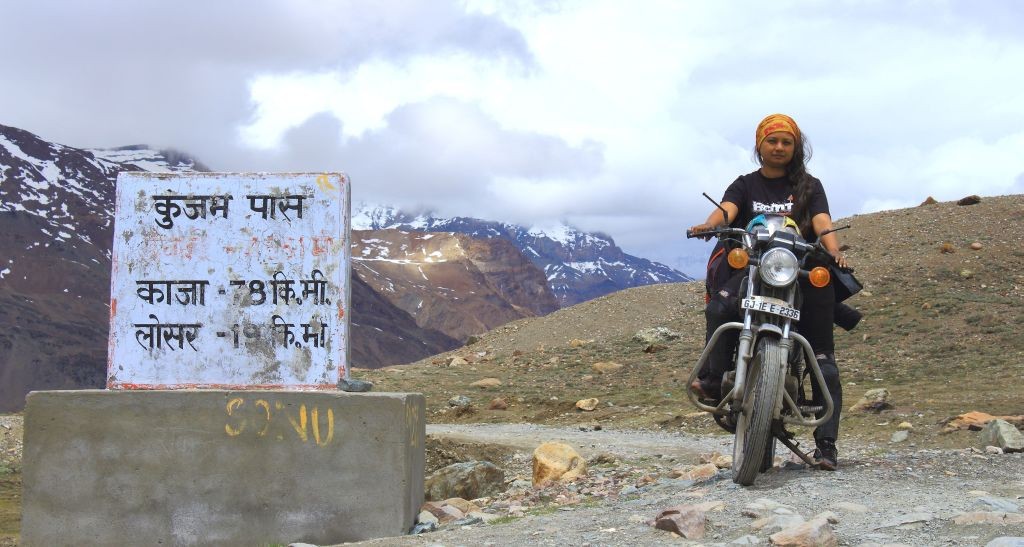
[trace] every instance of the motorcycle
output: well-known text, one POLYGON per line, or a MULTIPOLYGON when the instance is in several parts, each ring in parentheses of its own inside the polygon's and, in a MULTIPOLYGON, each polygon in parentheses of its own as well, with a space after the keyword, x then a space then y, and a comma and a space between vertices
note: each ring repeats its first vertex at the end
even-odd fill
POLYGON ((711 413, 718 424, 734 434, 733 457, 733 481, 744 486, 752 485, 758 474, 772 468, 777 440, 813 467, 816 463, 796 445, 792 433, 786 430, 787 425, 815 427, 825 423, 833 414, 833 403, 810 343, 793 329, 800 318, 800 277, 806 277, 814 287, 826 287, 831 281, 830 269, 825 267, 804 268, 813 257, 832 259, 819 241, 811 245, 803 239, 795 222, 787 216, 766 213, 753 219, 745 229, 728 227, 695 233, 686 232, 688 238, 717 237, 726 245, 728 263, 734 269, 748 271, 742 282, 738 301, 742 321, 724 323, 710 336, 686 385, 692 384, 723 334, 732 330, 739 330, 733 368, 722 379, 722 399, 717 402, 699 399, 692 389, 687 390, 690 401, 699 409, 711 413), (811 374, 824 393, 822 406, 813 406, 804 395, 806 374, 811 374))

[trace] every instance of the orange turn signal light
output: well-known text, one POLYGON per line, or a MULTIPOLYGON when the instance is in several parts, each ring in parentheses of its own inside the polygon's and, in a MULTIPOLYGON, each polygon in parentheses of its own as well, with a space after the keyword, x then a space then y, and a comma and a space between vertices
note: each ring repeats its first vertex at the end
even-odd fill
POLYGON ((827 286, 830 281, 830 273, 827 268, 818 266, 812 269, 809 273, 809 281, 812 286, 819 288, 827 286))
POLYGON ((743 269, 749 264, 749 256, 745 249, 737 248, 729 252, 727 260, 729 265, 734 269, 743 269))

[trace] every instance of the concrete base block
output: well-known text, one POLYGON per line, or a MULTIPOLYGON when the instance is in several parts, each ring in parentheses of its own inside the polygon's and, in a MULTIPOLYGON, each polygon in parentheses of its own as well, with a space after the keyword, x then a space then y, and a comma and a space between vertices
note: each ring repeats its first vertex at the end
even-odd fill
POLYGON ((417 394, 268 391, 35 391, 26 398, 24 443, 22 545, 263 545, 297 543, 328 544, 405 534, 413 525, 423 500, 424 472, 425 399, 417 394))

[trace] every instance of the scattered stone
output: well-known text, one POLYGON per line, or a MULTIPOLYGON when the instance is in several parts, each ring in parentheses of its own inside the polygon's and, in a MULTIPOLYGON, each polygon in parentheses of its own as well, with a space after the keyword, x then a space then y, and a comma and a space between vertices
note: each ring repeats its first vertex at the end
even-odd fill
POLYGON ((932 514, 924 512, 917 512, 898 516, 881 525, 874 528, 874 530, 878 530, 886 528, 896 527, 901 529, 923 524, 930 521, 934 518, 932 514))
POLYGON ((965 279, 970 279, 973 277, 974 273, 972 270, 968 269, 964 269, 960 271, 960 276, 965 279))
POLYGON ((435 524, 440 523, 438 517, 428 510, 424 509, 419 514, 417 518, 417 522, 422 524, 427 523, 433 523, 435 524))
POLYGON ((494 520, 501 517, 498 515, 482 512, 484 511, 475 511, 466 515, 468 518, 477 519, 481 522, 485 523, 489 523, 494 520))
POLYGON ((592 381, 594 378, 594 376, 589 374, 582 376, 581 379, 583 381, 592 381))
POLYGON ((824 519, 814 519, 801 525, 778 532, 770 536, 770 540, 773 545, 784 547, 837 547, 839 543, 828 521, 824 519))
POLYGON ((656 327, 639 330, 633 337, 633 341, 651 345, 649 344, 663 343, 681 338, 681 334, 664 327, 656 327))
POLYGON ((705 453, 700 455, 699 460, 700 464, 713 464, 720 469, 730 469, 732 465, 732 455, 724 455, 718 452, 713 452, 711 453, 705 453))
POLYGON ((661 344, 648 344, 643 350, 644 353, 654 353, 668 349, 669 347, 661 344))
POLYGON ((994 539, 985 545, 985 547, 1024 547, 1024 537, 1016 537, 1003 536, 994 539))
POLYGON ((585 475, 587 470, 586 462, 573 447, 563 443, 553 442, 548 442, 540 445, 533 453, 533 465, 532 482, 534 487, 542 487, 553 482, 568 482, 585 475))
POLYGON ((504 484, 505 476, 504 471, 493 464, 485 461, 472 461, 453 464, 438 470, 425 480, 425 496, 427 500, 444 500, 452 498, 474 499, 499 493, 504 490, 504 484))
POLYGON ((560 362, 560 358, 558 356, 554 356, 549 359, 548 364, 553 366, 557 366, 560 362))
POLYGON ((569 341, 569 346, 573 348, 578 348, 583 346, 587 344, 588 342, 584 340, 580 339, 573 339, 569 341))
POLYGON ((450 398, 447 403, 449 407, 460 408, 468 408, 471 404, 471 399, 466 396, 462 395, 457 395, 450 398))
POLYGON ((597 362, 592 365, 592 368, 597 372, 603 374, 609 374, 617 372, 625 366, 621 364, 613 362, 597 362))
POLYGON ((576 408, 585 411, 592 411, 596 409, 600 401, 596 398, 589 398, 580 400, 575 403, 576 408))
POLYGON ((413 535, 427 533, 436 531, 438 527, 438 522, 422 522, 415 525, 410 532, 413 535))
POLYGON ((807 522, 801 515, 793 513, 780 513, 778 514, 772 514, 764 518, 758 519, 751 523, 751 528, 769 534, 799 526, 807 522))
POLYGON ((504 398, 499 397, 492 400, 488 405, 489 410, 506 410, 510 407, 507 402, 504 398))
POLYGON ((969 247, 973 250, 980 250, 984 247, 983 246, 980 242, 972 242, 969 247))
POLYGON ((958 430, 965 429, 978 431, 991 421, 995 419, 1000 419, 1012 424, 1019 426, 1024 426, 1024 415, 1016 416, 994 416, 983 412, 975 411, 971 411, 946 420, 942 433, 947 433, 958 430))
POLYGON ((743 545, 757 545, 761 543, 761 540, 757 536, 748 534, 737 538, 730 542, 730 544, 743 545))
POLYGON ((338 382, 338 389, 347 392, 368 392, 372 390, 373 386, 372 382, 362 380, 341 378, 338 382))
POLYGON ((602 452, 594 456, 588 463, 589 465, 593 466, 605 464, 617 464, 619 460, 615 455, 606 452, 602 452))
POLYGON ((702 539, 706 532, 706 514, 693 506, 681 505, 661 511, 655 518, 653 524, 655 528, 677 534, 687 539, 702 539))
POLYGON ((912 430, 913 426, 910 422, 904 421, 897 425, 898 429, 903 430, 912 430))
POLYGON ((477 512, 481 510, 477 505, 463 498, 456 497, 444 500, 443 504, 455 507, 460 510, 463 514, 467 515, 473 512, 477 512))
POLYGON ((517 349, 512 352, 512 357, 518 357, 523 355, 524 354, 522 350, 519 350, 517 349))
POLYGON ((924 206, 933 205, 938 203, 932 196, 928 196, 919 206, 924 206))
POLYGON ((467 360, 460 356, 454 356, 449 362, 447 366, 450 367, 464 366, 469 364, 467 360))
POLYGON ((1004 420, 1000 419, 994 419, 987 424, 982 431, 980 437, 980 443, 982 447, 992 446, 996 446, 1002 449, 1004 453, 1017 452, 1024 452, 1024 435, 1015 426, 1004 420))
POLYGON ((955 252, 955 248, 952 243, 947 241, 948 242, 943 242, 940 246, 940 252, 946 254, 951 254, 955 252))
POLYGON ((718 473, 719 469, 714 463, 707 463, 696 466, 692 466, 688 465, 674 468, 667 474, 671 478, 679 478, 696 481, 703 480, 713 477, 718 473))
POLYGON ((850 408, 850 412, 880 412, 887 409, 893 408, 893 405, 889 402, 890 394, 888 390, 884 388, 869 389, 858 402, 850 408))
POLYGON ((796 514, 796 509, 767 498, 760 498, 745 506, 741 513, 744 516, 752 518, 763 518, 772 514, 777 510, 782 509, 783 511, 777 514, 796 514))
POLYGON ((953 522, 958 525, 993 524, 999 525, 1024 524, 1024 514, 1016 513, 994 512, 970 512, 963 513, 953 518, 953 522))
POLYGON ((995 446, 985 446, 985 453, 991 455, 1001 455, 1005 453, 1001 447, 995 446))
POLYGON ((503 383, 497 378, 484 378, 469 384, 473 387, 477 387, 483 389, 487 389, 500 386, 503 383))
POLYGON ((851 502, 840 502, 834 505, 837 510, 848 513, 861 514, 866 514, 869 510, 867 506, 851 502))
POLYGON ((904 430, 900 430, 893 433, 890 440, 891 443, 901 443, 906 441, 909 437, 909 431, 904 430))
POLYGON ((976 499, 978 501, 992 509, 1007 513, 1016 513, 1020 512, 1020 507, 1015 503, 1006 499, 987 496, 983 496, 976 499))
POLYGON ((964 206, 977 204, 981 202, 980 196, 976 195, 971 195, 963 198, 957 201, 957 205, 964 206))

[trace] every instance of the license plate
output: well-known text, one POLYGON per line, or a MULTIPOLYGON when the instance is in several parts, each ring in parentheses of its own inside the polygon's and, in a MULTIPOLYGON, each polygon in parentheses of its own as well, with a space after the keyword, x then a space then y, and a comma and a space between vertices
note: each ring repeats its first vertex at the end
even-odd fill
POLYGON ((746 309, 773 314, 799 321, 800 317, 800 312, 798 309, 791 307, 785 302, 781 300, 773 298, 760 296, 753 296, 742 299, 741 303, 742 309, 746 309))

